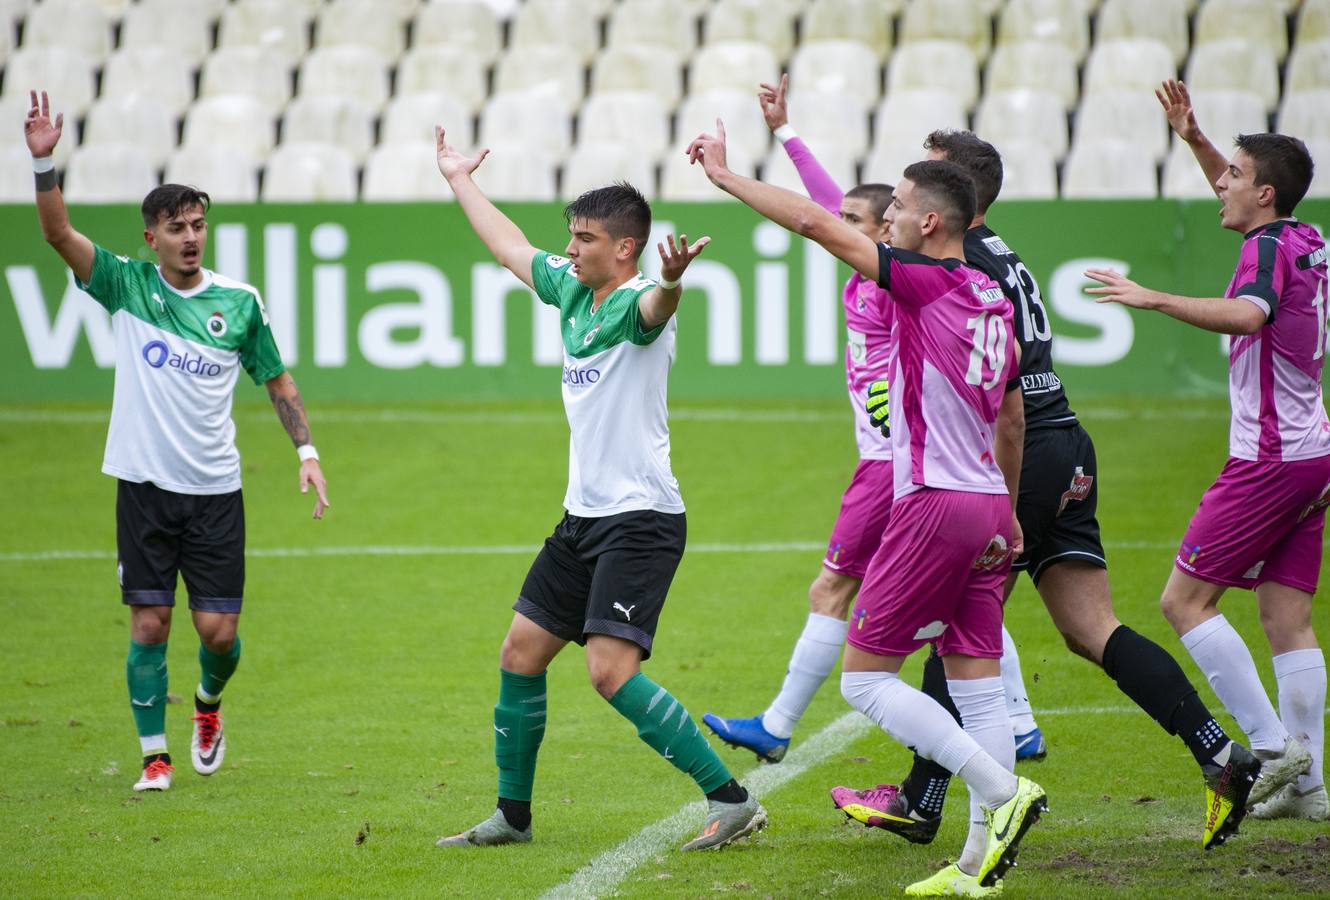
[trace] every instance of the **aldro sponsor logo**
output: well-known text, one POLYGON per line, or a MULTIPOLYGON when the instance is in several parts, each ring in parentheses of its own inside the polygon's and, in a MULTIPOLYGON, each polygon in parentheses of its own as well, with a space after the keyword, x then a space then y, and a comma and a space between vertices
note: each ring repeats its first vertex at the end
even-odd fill
POLYGON ((187 353, 183 355, 172 353, 167 344, 160 340, 154 340, 145 345, 142 350, 142 356, 149 366, 155 369, 168 367, 181 373, 199 377, 215 377, 220 375, 222 371, 221 365, 209 362, 201 356, 191 356, 187 353))
POLYGON ((562 383, 569 386, 578 387, 588 386, 596 384, 601 378, 601 370, 594 368, 585 368, 564 365, 562 375, 562 383))

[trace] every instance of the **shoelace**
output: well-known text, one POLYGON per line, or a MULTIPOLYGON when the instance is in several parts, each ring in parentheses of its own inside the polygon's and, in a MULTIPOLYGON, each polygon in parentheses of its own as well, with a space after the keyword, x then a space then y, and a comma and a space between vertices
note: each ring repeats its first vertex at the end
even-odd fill
POLYGON ((216 712, 208 713, 200 712, 192 716, 192 720, 198 722, 200 749, 206 751, 210 749, 220 728, 219 716, 216 712))
POLYGON ((172 772, 174 771, 174 765, 159 759, 148 764, 144 770, 144 778, 150 780, 172 772))
POLYGON ((898 795, 898 786, 891 784, 879 785, 875 788, 857 792, 860 799, 880 809, 885 808, 896 800, 898 795))

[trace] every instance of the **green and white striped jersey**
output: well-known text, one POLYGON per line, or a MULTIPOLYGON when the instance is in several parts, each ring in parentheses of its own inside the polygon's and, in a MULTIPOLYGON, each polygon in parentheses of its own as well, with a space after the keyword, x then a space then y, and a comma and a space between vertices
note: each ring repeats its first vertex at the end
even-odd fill
POLYGON ((167 284, 154 264, 116 255, 97 246, 89 284, 78 284, 111 313, 116 342, 116 369, 113 405, 102 472, 130 482, 152 482, 163 489, 186 494, 219 494, 239 490, 242 481, 230 407, 240 366, 259 384, 285 371, 258 290, 204 269, 201 285, 183 293, 167 284))
POLYGON ((640 509, 682 514, 684 505, 670 465, 667 395, 668 374, 673 362, 677 326, 674 318, 650 331, 642 330, 638 304, 642 296, 655 287, 655 283, 639 274, 609 294, 593 312, 593 291, 574 277, 569 259, 538 251, 532 262, 532 280, 540 300, 559 309, 564 351, 562 395, 570 427, 569 478, 564 504, 570 514, 586 517, 602 517, 640 509))

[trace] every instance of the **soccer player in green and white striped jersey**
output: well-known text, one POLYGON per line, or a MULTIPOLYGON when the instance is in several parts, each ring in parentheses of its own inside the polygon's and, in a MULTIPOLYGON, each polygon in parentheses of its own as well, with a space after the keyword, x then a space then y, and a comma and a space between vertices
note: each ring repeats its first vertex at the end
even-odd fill
POLYGON ((258 290, 200 267, 207 236, 208 194, 182 185, 161 185, 143 200, 144 239, 158 256, 158 265, 118 256, 92 242, 71 226, 50 158, 62 132, 63 115, 51 120, 47 95, 32 93, 24 137, 34 160, 37 211, 44 237, 68 264, 81 287, 111 313, 116 339, 116 379, 103 471, 119 480, 116 509, 118 568, 123 602, 131 608, 131 641, 127 664, 128 691, 145 764, 135 791, 169 789, 173 772, 164 731, 167 696, 166 652, 178 573, 184 576, 194 625, 199 637, 200 682, 195 692, 191 756, 195 771, 208 776, 222 766, 225 744, 220 708, 222 690, 239 663, 241 644, 236 634, 244 587, 244 512, 231 403, 240 368, 266 387, 279 417, 299 452, 301 492, 313 486, 317 496, 313 516, 320 519, 328 505, 326 486, 299 393, 278 352, 258 290))
POLYGON ((689 850, 719 847, 766 825, 766 811, 729 773, 682 704, 640 670, 649 655, 665 597, 684 549, 686 527, 683 503, 670 466, 666 397, 668 373, 672 363, 683 272, 709 239, 657 245, 663 261, 659 283, 645 278, 637 268, 650 231, 651 209, 638 190, 622 183, 586 192, 565 209, 571 239, 562 257, 537 250, 515 224, 489 202, 470 177, 488 151, 468 157, 447 145, 442 128, 436 130, 438 163, 475 231, 498 260, 546 303, 558 307, 564 348, 562 392, 571 432, 566 512, 534 561, 514 605, 515 614, 500 652, 500 688, 493 721, 499 776, 497 810, 477 825, 439 841, 439 846, 483 846, 531 841, 531 801, 537 755, 546 727, 546 667, 570 641, 585 645, 591 684, 655 752, 693 779, 710 803, 702 832, 682 848, 689 850))

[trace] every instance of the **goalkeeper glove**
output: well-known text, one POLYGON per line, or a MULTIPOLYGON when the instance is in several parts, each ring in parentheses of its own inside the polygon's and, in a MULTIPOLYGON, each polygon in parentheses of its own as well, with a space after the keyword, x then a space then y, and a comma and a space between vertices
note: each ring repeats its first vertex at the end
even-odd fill
POLYGON ((879 428, 884 437, 890 437, 889 406, 889 383, 885 379, 869 384, 865 405, 871 424, 879 428))

